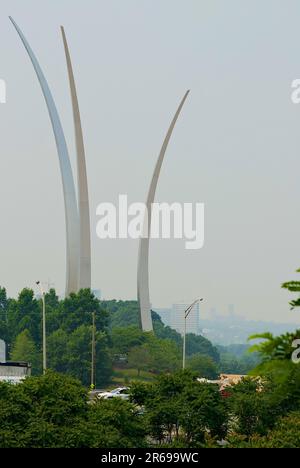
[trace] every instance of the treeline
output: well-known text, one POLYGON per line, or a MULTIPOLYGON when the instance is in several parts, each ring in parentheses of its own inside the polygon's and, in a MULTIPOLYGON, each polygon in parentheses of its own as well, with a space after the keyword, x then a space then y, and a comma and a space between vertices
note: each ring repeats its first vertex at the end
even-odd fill
POLYGON ((267 366, 262 365, 253 372, 253 376, 244 378, 241 382, 220 392, 217 385, 197 382, 196 375, 188 371, 175 373, 171 375, 160 375, 153 384, 135 383, 131 389, 132 401, 145 409, 144 413, 146 425, 151 437, 161 445, 169 447, 234 447, 299 447, 300 437, 300 366, 288 360, 276 361, 271 360, 267 366))
POLYGON ((250 345, 244 344, 233 344, 225 346, 221 345, 216 345, 217 349, 220 354, 220 369, 222 373, 229 374, 237 374, 246 375, 253 369, 261 362, 261 358, 258 352, 250 352, 252 348, 250 345))
MULTIPOLYGON (((285 447, 298 448, 300 444, 300 365, 292 360, 295 340, 299 340, 300 330, 276 337, 268 333, 254 337, 262 340, 252 348, 263 360, 248 376, 236 385, 220 390, 218 385, 199 382, 197 378, 212 371, 212 367, 204 370, 203 362, 209 361, 216 371, 221 362, 218 350, 205 338, 188 335, 188 363, 198 360, 196 372, 173 370, 180 366, 181 336, 161 323, 157 315, 153 313, 154 333, 142 333, 137 324, 137 303, 111 301, 101 303, 86 289, 61 301, 52 289, 46 297, 49 366, 61 373, 49 371, 44 375, 29 378, 19 385, 0 383, 0 447, 92 447, 113 448, 158 446, 179 448, 222 447, 285 447), (130 402, 119 399, 88 401, 88 391, 68 374, 78 377, 85 386, 89 383, 91 331, 91 313, 96 312, 97 378, 103 382, 110 380, 113 362, 126 356, 125 363, 141 371, 140 361, 157 376, 150 382, 133 382, 130 389, 130 402)), ((24 289, 17 299, 7 299, 5 289, 0 289, 0 335, 9 345, 10 358, 33 360, 35 373, 40 372, 41 352, 41 303, 35 299, 31 290, 24 289)), ((289 291, 300 292, 300 283, 295 281, 283 284, 289 291)), ((244 354, 243 348, 230 348, 237 356, 244 354)), ((291 301, 291 307, 300 307, 300 300, 291 301)))
POLYGON ((159 374, 152 383, 135 382, 131 387, 129 402, 115 397, 109 400, 99 399, 88 401, 87 390, 76 380, 71 377, 49 371, 43 376, 29 378, 19 385, 0 383, 0 448, 16 447, 44 448, 48 447, 115 448, 160 447, 166 448, 257 447, 283 447, 298 448, 300 443, 300 367, 292 363, 282 366, 280 378, 274 364, 272 372, 253 379, 247 378, 235 386, 227 389, 226 397, 221 394, 217 385, 197 382, 197 374, 187 371, 180 371, 170 374, 159 374))
MULTIPOLYGON (((67 373, 79 379, 84 385, 88 385, 90 381, 91 363, 91 347, 92 315, 95 311, 96 321, 96 336, 97 380, 100 384, 108 381, 112 373, 112 364, 109 351, 110 340, 107 332, 109 321, 108 313, 100 307, 100 303, 89 290, 82 290, 77 294, 71 294, 68 298, 60 300, 52 288, 46 295, 47 366, 59 372, 67 373)), ((39 375, 42 370, 42 301, 35 299, 33 291, 29 289, 23 289, 17 299, 7 298, 5 289, 1 288, 0 293, 0 309, 1 313, 0 326, 0 336, 7 344, 8 360, 23 360, 31 363, 33 375, 39 375)))
MULTIPOLYGON (((134 369, 139 374, 142 370, 155 374, 161 372, 173 372, 182 366, 182 338, 179 333, 164 325, 156 313, 152 312, 154 333, 142 333, 139 323, 138 306, 137 301, 99 301, 88 288, 61 300, 52 288, 45 296, 46 306, 47 360, 48 367, 58 372, 65 373, 77 378, 86 386, 90 385, 91 363, 92 316, 94 311, 96 319, 96 381, 98 388, 110 382, 113 376, 113 369, 123 363, 123 367, 134 369)), ((6 342, 8 359, 29 361, 32 365, 33 376, 42 373, 42 301, 35 298, 33 290, 25 288, 21 291, 17 299, 8 298, 4 288, 0 288, 0 338, 6 342)), ((220 356, 216 347, 205 337, 187 334, 187 366, 196 371, 203 377, 215 378, 220 370, 220 356)))

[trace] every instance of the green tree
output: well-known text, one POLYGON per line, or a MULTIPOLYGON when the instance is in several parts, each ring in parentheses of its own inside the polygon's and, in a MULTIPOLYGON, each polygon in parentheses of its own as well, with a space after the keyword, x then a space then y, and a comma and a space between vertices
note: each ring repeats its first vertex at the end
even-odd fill
POLYGON ((151 358, 151 354, 147 345, 142 345, 144 346, 138 346, 133 348, 129 351, 128 358, 128 364, 130 368, 136 369, 139 377, 142 370, 147 371, 151 365, 152 360, 151 358))
POLYGON ((0 447, 38 447, 64 447, 67 439, 66 435, 75 430, 79 421, 84 419, 87 415, 88 408, 85 390, 80 386, 79 382, 65 376, 48 372, 44 376, 28 378, 20 385, 0 384, 0 428, 0 447))
POLYGON ((86 447, 101 448, 132 448, 146 446, 143 418, 131 403, 117 399, 109 401, 104 400, 88 405, 86 391, 77 380, 67 376, 48 371, 44 376, 27 378, 22 384, 16 385, 0 382, 0 448, 14 447, 23 448, 82 448, 86 447))
POLYGON ((77 293, 72 293, 60 303, 60 311, 59 315, 60 327, 71 334, 74 330, 82 325, 91 325, 92 321, 92 313, 95 312, 96 321, 96 327, 98 331, 105 330, 108 325, 108 314, 104 309, 100 307, 100 301, 91 293, 90 289, 82 289, 77 293))
POLYGON ((157 339, 154 335, 150 335, 148 339, 147 346, 149 353, 151 357, 150 370, 155 373, 170 372, 174 372, 175 370, 180 368, 180 360, 181 356, 180 351, 176 345, 176 343, 170 340, 164 339, 157 339))
POLYGON ((186 447, 199 447, 204 445, 207 432, 213 437, 223 437, 226 432, 227 422, 227 410, 219 391, 216 385, 198 383, 195 374, 188 370, 176 372, 172 374, 160 374, 152 384, 135 383, 131 387, 131 397, 134 403, 144 406, 146 423, 151 436, 163 445, 186 447))
POLYGON ((193 370, 191 371, 197 372, 198 376, 209 379, 216 379, 218 375, 218 367, 211 357, 205 355, 199 354, 195 354, 188 358, 187 363, 187 368, 193 370))
POLYGON ((5 340, 3 341, 8 342, 10 341, 9 328, 7 322, 5 320, 1 320, 0 318, 0 339, 5 340))
MULTIPOLYGON (((286 289, 291 292, 296 292, 300 293, 300 282, 298 281, 289 281, 282 284, 282 288, 286 289)), ((291 309, 293 309, 300 306, 300 297, 296 299, 291 301, 290 300, 291 309)), ((296 272, 300 272, 300 269, 297 269, 296 272)))
MULTIPOLYGON (((45 295, 46 312, 47 324, 47 330, 48 336, 54 331, 60 329, 62 325, 62 317, 59 298, 58 297, 55 290, 52 287, 45 295)), ((40 306, 42 309, 42 302, 40 299, 40 306)))
POLYGON ((69 336, 66 331, 62 329, 58 329, 49 335, 47 339, 47 351, 48 367, 58 372, 67 373, 68 371, 68 352, 67 354, 69 336))
POLYGON ((30 335, 29 330, 24 330, 17 336, 14 342, 11 353, 11 359, 14 361, 25 361, 31 363, 32 369, 33 374, 38 374, 41 370, 41 354, 37 350, 34 342, 30 335))
POLYGON ((13 300, 9 301, 8 316, 8 324, 11 331, 10 335, 11 335, 12 342, 18 334, 27 329, 29 331, 30 335, 36 344, 40 346, 41 340, 41 310, 38 301, 34 297, 34 291, 25 287, 20 293, 17 300, 13 300))
POLYGON ((194 354, 200 354, 209 356, 217 363, 219 362, 220 356, 218 351, 216 347, 212 345, 212 343, 204 337, 200 335, 196 335, 189 332, 186 336, 186 353, 188 357, 194 354))
POLYGON ((250 351, 258 353, 261 357, 263 361, 272 360, 277 360, 281 359, 286 360, 290 360, 292 356, 294 349, 292 344, 295 339, 300 337, 300 330, 296 330, 295 332, 283 334, 279 336, 275 337, 270 333, 266 333, 256 334, 249 337, 249 341, 250 340, 256 339, 263 340, 258 343, 253 345, 250 349, 250 351))
POLYGON ((227 410, 217 385, 202 383, 196 384, 191 382, 184 390, 181 399, 182 405, 180 417, 180 425, 185 433, 185 437, 189 447, 200 447, 205 444, 206 436, 208 430, 211 437, 215 437, 221 439, 226 435, 228 423, 228 415, 227 410))
POLYGON ((246 378, 236 385, 232 386, 229 391, 231 395, 228 401, 229 407, 233 418, 235 431, 248 437, 254 434, 264 434, 275 424, 276 420, 280 414, 280 403, 274 392, 270 381, 251 378, 246 378))
POLYGON ((109 301, 101 301, 101 306, 107 313, 110 319, 110 324, 111 328, 120 328, 133 326, 136 327, 140 327, 139 308, 137 301, 120 301, 113 300, 109 301))
POLYGON ((182 347, 182 338, 180 334, 175 330, 168 326, 164 325, 160 317, 155 311, 151 311, 154 332, 156 337, 163 339, 168 339, 173 341, 180 347, 182 347))
POLYGON ((6 290, 5 288, 0 287, 0 339, 3 339, 6 343, 9 339, 8 316, 8 301, 7 297, 6 290))
MULTIPOLYGON (((264 361, 279 360, 290 360, 294 351, 293 342, 295 339, 299 339, 300 334, 300 330, 297 330, 292 333, 286 333, 276 337, 272 334, 267 332, 250 336, 248 340, 259 339, 259 343, 253 345, 249 350, 259 353, 264 361)), ((300 281, 290 281, 282 284, 282 288, 286 289, 292 292, 300 292, 300 281)), ((299 298, 290 302, 291 308, 293 309, 300 306, 300 296, 299 298)), ((296 272, 300 272, 299 268, 296 272)))
POLYGON ((250 351, 250 346, 245 344, 240 345, 238 344, 224 346, 218 345, 217 348, 220 354, 220 358, 219 367, 220 373, 231 374, 241 374, 245 375, 259 365, 261 361, 260 355, 256 352, 250 351))
POLYGON ((141 345, 147 341, 148 334, 144 332, 139 328, 135 326, 130 326, 125 328, 113 328, 111 332, 111 338, 113 353, 118 354, 127 354, 130 350, 130 349, 141 345))
POLYGON ((257 434, 253 435, 249 438, 248 438, 243 435, 230 435, 228 438, 229 448, 299 448, 300 444, 300 413, 299 411, 288 414, 287 416, 278 419, 273 429, 269 431, 264 437, 257 434))
POLYGON ((95 404, 90 407, 88 422, 89 432, 92 427, 92 435, 88 441, 88 447, 115 448, 129 448, 146 447, 147 445, 145 438, 146 432, 144 425, 143 418, 132 404, 126 401, 116 398, 108 400, 100 400, 95 404))
MULTIPOLYGON (((81 325, 75 329, 71 334, 62 329, 54 331, 48 338, 48 351, 49 367, 57 371, 66 373, 78 379, 86 386, 90 385, 91 373, 92 333, 92 326, 86 325, 81 325)), ((112 373, 111 359, 109 355, 107 343, 107 337, 105 333, 96 331, 96 384, 103 385, 109 381, 112 373)))

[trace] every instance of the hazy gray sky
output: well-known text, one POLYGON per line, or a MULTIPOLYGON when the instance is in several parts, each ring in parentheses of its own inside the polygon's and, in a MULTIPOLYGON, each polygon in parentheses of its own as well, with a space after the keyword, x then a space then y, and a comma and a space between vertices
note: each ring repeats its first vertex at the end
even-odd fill
POLYGON ((189 301, 200 295, 205 298, 204 310, 215 307, 221 312, 234 302, 236 312, 250 318, 297 321, 298 312, 290 312, 288 304, 291 294, 280 289, 281 282, 298 277, 294 271, 300 264, 300 182, 300 105, 291 104, 291 81, 300 77, 300 5, 299 1, 259 0, 205 0, 117 0, 1 1, 0 36, 0 77, 7 81, 7 104, 0 104, 1 141, 0 174, 1 245, 0 281, 12 296, 24 286, 33 286, 36 279, 51 280, 59 292, 63 291, 65 276, 65 232, 62 188, 54 139, 46 108, 36 76, 22 44, 8 19, 9 14, 16 20, 36 53, 53 92, 63 123, 73 163, 75 159, 71 108, 63 48, 59 25, 64 24, 73 61, 85 137, 91 208, 93 267, 93 287, 102 289, 105 298, 136 298, 137 240, 101 241, 95 235, 97 204, 103 201, 116 201, 119 194, 127 193, 130 201, 144 201, 158 152, 171 118, 186 89, 192 89, 167 152, 157 192, 156 201, 204 201, 206 210, 205 247, 199 251, 184 250, 184 241, 151 241, 151 299, 154 306, 165 306, 182 299, 189 301))

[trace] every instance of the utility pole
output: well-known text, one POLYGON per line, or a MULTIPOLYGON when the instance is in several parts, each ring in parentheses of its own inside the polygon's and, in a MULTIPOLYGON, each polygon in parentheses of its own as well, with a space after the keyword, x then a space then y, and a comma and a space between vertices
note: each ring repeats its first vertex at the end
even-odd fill
POLYGON ((199 299, 196 299, 184 312, 184 325, 183 344, 183 353, 182 364, 182 368, 185 369, 186 351, 186 321, 189 314, 192 310, 195 305, 199 302, 203 301, 203 298, 199 299))
POLYGON ((96 382, 95 381, 95 331, 96 333, 95 325, 95 312, 93 312, 92 315, 92 351, 91 370, 91 389, 94 389, 95 387, 96 382))
POLYGON ((43 356, 43 374, 45 374, 47 367, 46 346, 46 308, 45 297, 45 293, 39 280, 35 283, 39 286, 41 294, 42 302, 42 336, 43 356))

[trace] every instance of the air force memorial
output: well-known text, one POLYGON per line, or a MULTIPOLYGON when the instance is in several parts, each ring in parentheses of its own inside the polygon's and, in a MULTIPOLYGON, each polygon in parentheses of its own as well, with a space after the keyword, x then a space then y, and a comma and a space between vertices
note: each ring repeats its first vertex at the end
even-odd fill
MULTIPOLYGON (((148 191, 146 203, 135 203, 128 205, 127 195, 120 195, 118 209, 109 203, 100 203, 97 208, 98 219, 96 228, 97 234, 101 239, 108 238, 123 238, 130 237, 139 240, 137 268, 137 293, 140 311, 140 318, 141 326, 144 331, 153 331, 149 285, 149 244, 151 238, 171 238, 171 217, 173 222, 173 237, 186 239, 185 245, 186 249, 198 249, 202 247, 204 242, 204 206, 201 202, 194 205, 190 203, 178 204, 155 203, 155 195, 161 169, 168 145, 176 123, 189 93, 187 90, 180 102, 168 129, 156 162, 148 191)), ((77 177, 77 196, 67 143, 62 125, 52 93, 38 60, 23 33, 14 20, 10 17, 11 21, 23 44, 32 64, 41 88, 45 101, 50 119, 55 140, 60 170, 64 201, 66 237, 66 277, 65 292, 66 296, 83 288, 91 288, 91 238, 88 185, 84 143, 79 106, 70 53, 64 28, 61 27, 62 40, 65 54, 72 106, 76 151, 77 177)), ((2 82, 0 90, 3 98, 6 84, 2 82)))

